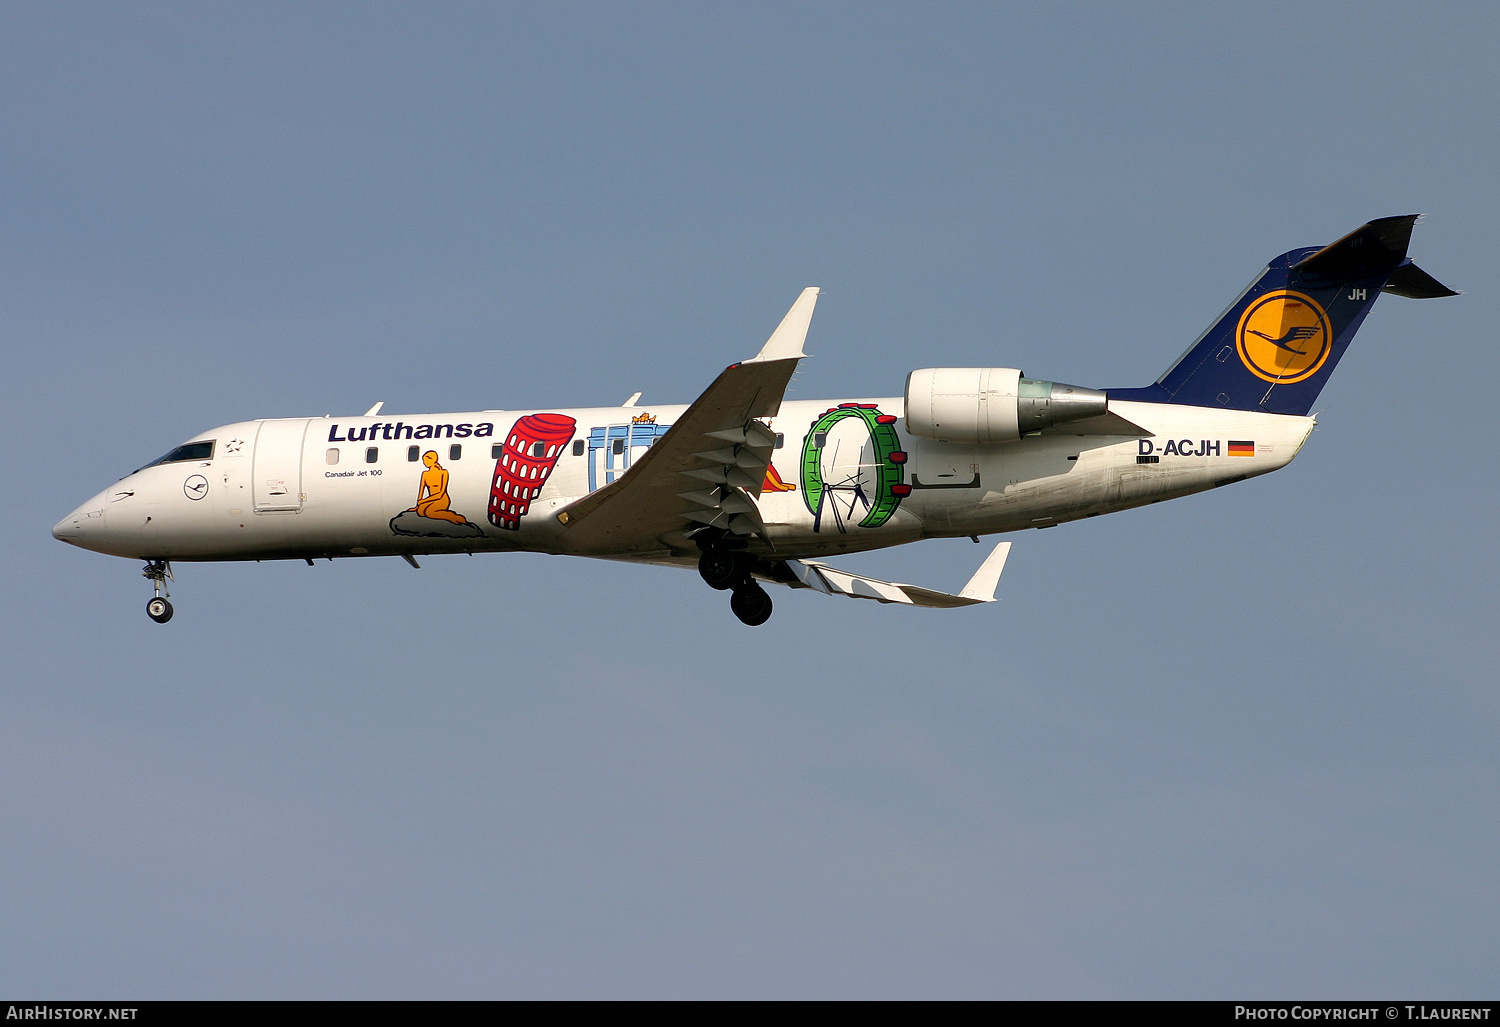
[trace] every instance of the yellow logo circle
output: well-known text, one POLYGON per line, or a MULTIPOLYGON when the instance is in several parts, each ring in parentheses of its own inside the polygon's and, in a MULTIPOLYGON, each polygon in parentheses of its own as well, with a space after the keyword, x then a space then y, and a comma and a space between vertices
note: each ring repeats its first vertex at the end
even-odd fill
POLYGON ((1242 362, 1255 375, 1266 381, 1283 384, 1300 382, 1312 376, 1323 366, 1331 349, 1332 335, 1326 314, 1319 304, 1308 296, 1289 290, 1277 290, 1257 298, 1247 308, 1239 321, 1237 332, 1237 349, 1242 362))

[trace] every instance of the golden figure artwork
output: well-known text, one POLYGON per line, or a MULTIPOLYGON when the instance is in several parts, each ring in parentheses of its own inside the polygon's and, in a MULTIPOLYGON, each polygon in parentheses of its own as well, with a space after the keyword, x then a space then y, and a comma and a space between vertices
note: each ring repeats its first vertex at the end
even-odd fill
POLYGON ((422 517, 440 519, 455 523, 467 523, 465 518, 449 510, 450 502, 447 490, 450 474, 438 461, 438 453, 430 450, 422 455, 422 461, 427 469, 420 477, 416 506, 409 509, 422 517))
POLYGON ((452 510, 449 493, 450 473, 440 464, 437 452, 430 449, 422 455, 422 462, 425 468, 419 479, 415 505, 390 520, 390 529, 396 534, 452 538, 483 536, 483 530, 452 510))

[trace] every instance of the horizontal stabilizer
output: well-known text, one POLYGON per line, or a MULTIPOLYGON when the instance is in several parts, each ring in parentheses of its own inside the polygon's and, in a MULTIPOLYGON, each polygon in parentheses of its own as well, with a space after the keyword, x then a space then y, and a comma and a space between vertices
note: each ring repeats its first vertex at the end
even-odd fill
POLYGON ((1451 297, 1461 294, 1445 286, 1414 264, 1409 262, 1393 271, 1383 290, 1397 296, 1414 299, 1451 297))
POLYGON ((810 588, 824 593, 871 599, 884 603, 912 605, 933 608, 952 608, 996 601, 994 594, 1012 544, 1006 541, 998 544, 961 592, 956 595, 909 584, 889 582, 839 569, 817 561, 788 560, 785 565, 796 577, 798 583, 784 582, 794 587, 810 588))
POLYGON ((1413 226, 1421 215, 1402 215, 1373 220, 1293 265, 1291 270, 1305 277, 1342 282, 1390 271, 1405 261, 1413 226))

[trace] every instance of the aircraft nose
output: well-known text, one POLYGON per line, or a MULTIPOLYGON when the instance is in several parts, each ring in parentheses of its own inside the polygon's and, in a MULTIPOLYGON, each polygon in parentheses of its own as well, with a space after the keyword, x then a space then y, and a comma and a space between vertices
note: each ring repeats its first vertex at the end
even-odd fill
POLYGON ((95 535, 103 526, 105 513, 101 495, 83 504, 54 525, 52 532, 55 539, 73 544, 80 544, 92 531, 95 535))

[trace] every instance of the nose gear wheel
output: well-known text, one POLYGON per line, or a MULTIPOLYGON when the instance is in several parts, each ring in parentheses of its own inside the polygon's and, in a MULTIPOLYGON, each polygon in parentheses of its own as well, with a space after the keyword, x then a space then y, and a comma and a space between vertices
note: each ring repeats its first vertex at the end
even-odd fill
POLYGON ((153 560, 147 562, 142 572, 143 576, 152 581, 155 595, 147 604, 147 615, 157 623, 167 623, 173 617, 173 607, 169 600, 169 592, 168 581, 173 579, 170 563, 162 560, 153 560))

